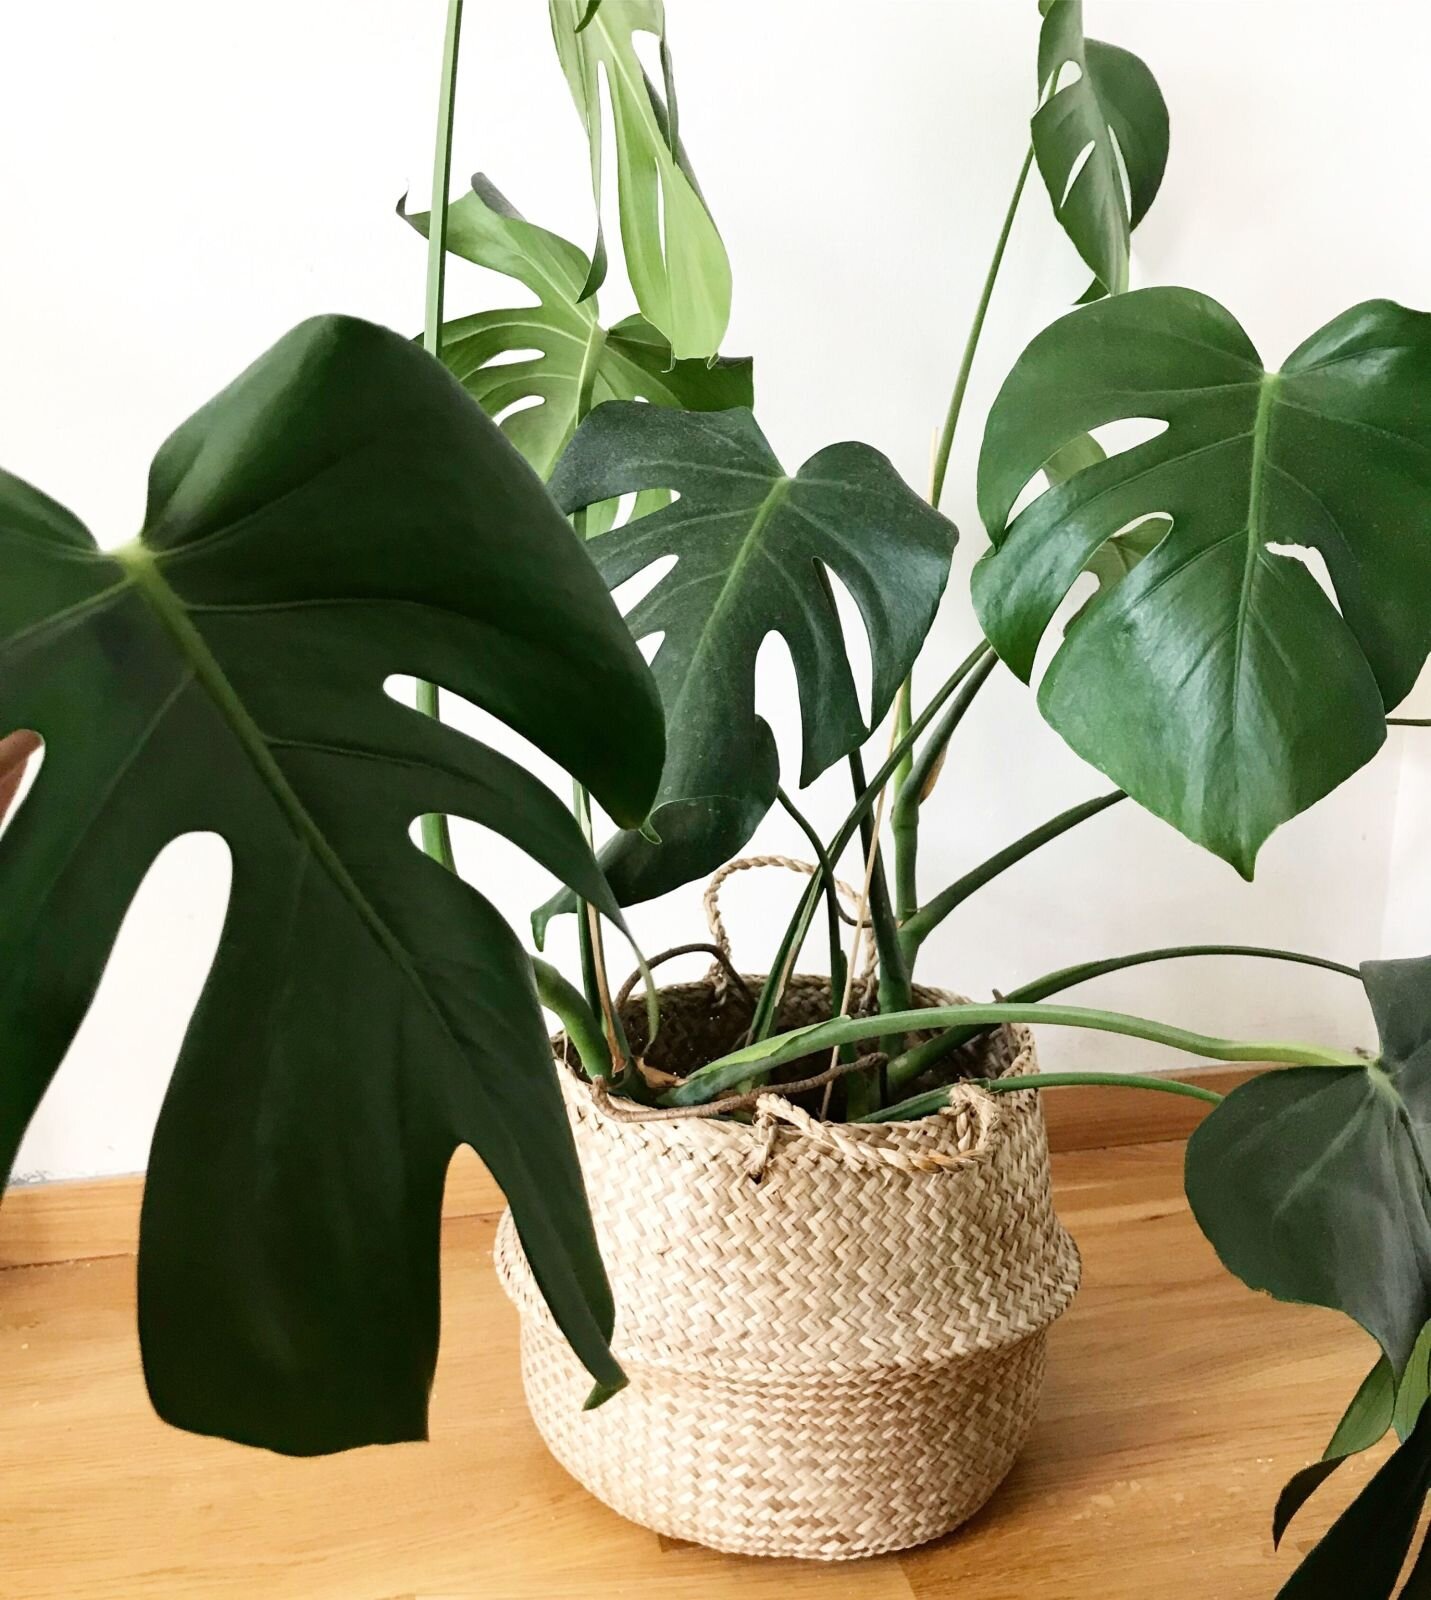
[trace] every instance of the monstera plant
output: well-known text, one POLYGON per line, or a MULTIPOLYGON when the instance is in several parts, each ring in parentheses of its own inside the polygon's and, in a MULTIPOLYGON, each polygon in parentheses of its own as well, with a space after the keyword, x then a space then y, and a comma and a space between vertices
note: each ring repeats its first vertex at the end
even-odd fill
MULTIPOLYGON (((1130 797, 1250 878, 1265 838, 1374 757, 1431 644, 1431 316, 1378 300, 1352 307, 1271 369, 1229 311, 1186 287, 1129 288, 1132 231, 1155 199, 1169 154, 1168 110, 1145 63, 1084 33, 1080 0, 1044 0, 1023 162, 956 376, 925 497, 867 445, 836 441, 790 471, 756 423, 751 362, 723 355, 731 266, 682 142, 661 0, 550 0, 552 36, 586 136, 599 212, 609 102, 624 264, 640 313, 606 327, 596 304, 609 264, 600 223, 591 254, 520 215, 487 178, 448 200, 460 0, 451 0, 431 209, 402 214, 427 240, 427 319, 420 343, 348 318, 304 323, 177 431, 154 460, 144 532, 109 550, 38 489, 0 476, 0 810, 41 739, 42 768, 0 842, 0 1135, 9 1161, 95 990, 121 917, 157 851, 182 832, 217 832, 233 853, 232 904, 155 1135, 140 1245, 140 1321, 151 1396, 178 1425, 301 1454, 423 1435, 437 1333, 437 1224, 445 1166, 456 1144, 474 1144, 505 1190, 541 1293, 605 1399, 623 1380, 608 1347, 613 1316, 540 1014, 545 1002, 613 1095, 668 1109, 710 1105, 820 1051, 833 1051, 821 1115, 854 1121, 913 1120, 944 1109, 980 1032, 1008 1020, 1111 1030, 1224 1059, 1283 1063, 1222 1102, 1188 1145, 1187 1186, 1196 1217, 1233 1273, 1276 1296, 1345 1311, 1382 1349, 1321 1462, 1287 1485, 1277 1530, 1343 1458, 1397 1428, 1406 1441, 1290 1581, 1287 1595, 1391 1595, 1431 1480, 1429 1388, 1431 962, 1369 963, 1361 972, 1382 1038, 1374 1055, 1208 1037, 1054 998, 1083 981, 1154 960, 1235 954, 1357 973, 1315 955, 1233 945, 1174 947, 1081 961, 982 1004, 915 1008, 913 972, 930 932, 1006 868, 1130 797), (630 1045, 606 972, 604 932, 629 906, 700 879, 738 853, 777 803, 805 830, 814 859, 739 1047, 673 1081, 648 1071, 630 1045), (1046 721, 1113 785, 925 894, 917 846, 951 740, 994 670, 1030 679, 1044 635, 1091 576, 1037 689, 1046 721), (1032 170, 1093 280, 1082 304, 1032 339, 988 414, 976 488, 990 545, 972 580, 982 643, 920 704, 914 670, 943 596, 957 533, 939 507, 987 310, 1032 170), (485 897, 449 871, 448 813, 493 827, 551 871, 561 886, 533 922, 575 912, 583 948, 579 985, 528 952, 485 897), (577 785, 571 810, 515 763, 385 693, 392 675, 416 677, 423 711, 447 688, 491 712, 559 762, 577 785), (772 632, 790 648, 802 717, 799 771, 787 774, 755 700, 756 658, 772 632), (781 1033, 778 1003, 822 906, 832 979, 829 1020, 781 1033), (508 276, 531 303, 446 316, 447 253, 508 276), (833 874, 852 847, 864 872, 853 943, 874 942, 879 977, 855 1002, 833 874), (822 840, 789 792, 843 763, 853 788, 847 817, 822 840), (865 710, 834 600, 837 577, 862 617, 871 665, 865 710), (607 590, 672 562, 623 620, 607 590), (1136 418, 1154 431, 1110 456, 1093 433, 1136 418), (591 797, 617 826, 594 853, 591 797), (658 43, 659 86, 636 53, 642 32, 658 43), (864 749, 882 723, 892 730, 871 773, 864 749)), ((1198 1085, 1120 1077, 1116 1082, 1217 1099, 1198 1085)))

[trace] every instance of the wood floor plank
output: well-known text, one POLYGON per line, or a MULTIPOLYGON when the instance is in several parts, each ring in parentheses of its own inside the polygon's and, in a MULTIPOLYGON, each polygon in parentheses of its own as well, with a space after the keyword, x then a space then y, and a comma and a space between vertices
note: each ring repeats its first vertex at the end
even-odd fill
POLYGON ((0 1272, 0 1597, 9 1600, 372 1600, 805 1600, 1148 1600, 1269 1600, 1294 1561, 1369 1469, 1352 1465, 1292 1530, 1292 1553, 1273 1557, 1266 1529, 1278 1485, 1315 1455, 1368 1361, 1367 1341, 1329 1314, 1278 1306, 1231 1283, 1197 1235, 1181 1199, 1176 1144, 1069 1153, 1056 1161, 1059 1204, 1085 1255, 1085 1289, 1054 1337, 1048 1393, 1034 1441, 1004 1489, 971 1527, 919 1553, 839 1567, 741 1560, 659 1540, 590 1500, 545 1454, 520 1401, 513 1317, 490 1273, 491 1218, 456 1218, 445 1225, 444 1341, 429 1445, 401 1446, 296 1462, 178 1433, 152 1417, 140 1377, 133 1318, 134 1262, 128 1255, 0 1272))

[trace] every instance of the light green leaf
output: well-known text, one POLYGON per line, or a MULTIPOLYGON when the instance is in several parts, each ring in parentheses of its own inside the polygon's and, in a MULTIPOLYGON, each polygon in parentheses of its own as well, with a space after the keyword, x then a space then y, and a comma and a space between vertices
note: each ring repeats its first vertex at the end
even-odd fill
POLYGON ((1259 847, 1275 827, 1321 798, 1369 759, 1385 740, 1385 713, 1412 688, 1431 640, 1431 316, 1377 300, 1347 311, 1301 345, 1278 373, 1268 372, 1237 322, 1214 301, 1185 289, 1146 289, 1074 311, 1035 338, 1005 382, 989 418, 979 468, 979 504, 994 547, 975 568, 972 593, 987 636, 1005 661, 1027 680, 1041 637, 1072 584, 1106 542, 1152 514, 1172 519, 1169 533, 1068 632, 1039 689, 1041 709, 1070 745, 1139 801, 1250 877, 1259 847), (1166 421, 1166 431, 1047 490, 1010 522, 1015 497, 1063 444, 1105 423, 1138 417, 1166 421), (1320 551, 1337 595, 1335 605, 1288 546, 1320 551))
MULTIPOLYGON (((618 165, 618 195, 622 240, 628 276, 643 315, 667 337, 677 359, 704 359, 717 353, 729 319, 732 277, 726 251, 699 189, 679 137, 662 0, 605 0, 593 14, 582 0, 549 0, 553 38, 589 142, 594 199, 600 210, 602 159, 601 77, 604 73, 611 109, 618 165), (637 55, 632 36, 641 31, 660 39, 665 96, 650 82, 637 55)), ((583 294, 595 293, 606 275, 606 249, 598 215, 598 234, 583 294)))
POLYGON ((601 857, 621 902, 648 898, 712 871, 744 844, 774 799, 779 773, 774 735, 755 709, 755 660, 766 635, 779 632, 790 650, 799 689, 803 734, 801 783, 807 783, 865 741, 868 733, 824 568, 839 575, 861 612, 872 649, 872 722, 881 721, 927 634, 947 577, 956 530, 905 485, 884 456, 862 444, 842 443, 823 449, 792 476, 787 475, 747 409, 697 415, 618 401, 597 409, 581 427, 551 483, 553 496, 567 512, 631 491, 665 488, 680 494, 677 503, 606 534, 589 547, 603 577, 614 587, 670 555, 677 561, 626 617, 636 639, 664 636, 652 665, 667 711, 669 755, 652 818, 660 845, 631 832, 620 836, 601 857))
MULTIPOLYGON (((668 341, 639 315, 627 318, 609 331, 600 325, 595 297, 581 298, 591 267, 585 255, 567 240, 522 218, 488 179, 478 173, 469 192, 452 205, 448 214, 448 249, 459 257, 517 280, 537 296, 539 305, 486 311, 444 324, 441 357, 471 396, 495 419, 541 478, 548 479, 574 431, 579 411, 611 399, 639 399, 689 410, 714 410, 752 403, 751 363, 748 359, 674 360, 668 341), (520 360, 505 360, 513 351, 539 352, 520 360), (535 399, 540 403, 512 411, 508 408, 535 399)), ((610 503, 587 518, 588 537, 609 527, 614 507, 610 503)), ((425 238, 429 214, 420 212, 406 218, 425 238)), ((665 497, 654 496, 638 510, 654 509, 665 497)))
POLYGON ((581 1357, 603 1383, 621 1381, 607 1346, 612 1312, 525 951, 489 901, 415 849, 408 828, 422 812, 462 814, 509 838, 610 914, 617 910, 566 808, 517 764, 387 696, 386 678, 409 673, 458 691, 551 754, 630 825, 645 814, 661 766, 662 730, 655 686, 582 548, 526 465, 436 363, 398 335, 346 318, 304 323, 182 426, 155 457, 142 538, 106 554, 69 512, 17 479, 0 474, 0 729, 32 728, 46 740, 40 776, 0 843, 0 1168, 4 1170, 87 1008, 128 905, 157 853, 177 835, 209 830, 228 842, 234 874, 224 933, 160 1114, 147 1181, 139 1258, 139 1311, 146 1376, 157 1411, 176 1425, 300 1455, 423 1436, 438 1335, 438 1234, 445 1170, 458 1144, 473 1144, 505 1190, 547 1301, 581 1357))
POLYGON ((1091 295, 1126 291, 1131 233, 1150 207, 1161 183, 1169 148, 1168 112, 1160 90, 1149 68, 1130 51, 1083 36, 1082 0, 1055 0, 1046 7, 1039 42, 1038 69, 1041 103, 1031 123, 1034 153, 1059 220, 1097 280, 1091 295), (1049 92, 1064 68, 1076 68, 1054 92, 1049 92))

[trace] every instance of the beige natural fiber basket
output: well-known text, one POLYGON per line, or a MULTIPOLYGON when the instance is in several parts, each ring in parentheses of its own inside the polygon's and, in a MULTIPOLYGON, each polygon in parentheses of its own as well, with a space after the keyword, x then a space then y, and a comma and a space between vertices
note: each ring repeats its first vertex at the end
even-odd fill
MULTIPOLYGON (((824 1124, 777 1094, 763 1095, 753 1124, 724 1120, 632 1121, 564 1064, 560 1075, 618 1313, 613 1348, 631 1384, 599 1409, 582 1410, 592 1382, 554 1329, 506 1215, 495 1248, 501 1281, 522 1315, 522 1371, 531 1414, 556 1459, 591 1492, 628 1518, 664 1534, 736 1553, 841 1560, 909 1547, 946 1533, 979 1509, 1008 1472, 1033 1423, 1042 1387, 1047 1329, 1071 1302, 1080 1276, 1077 1252, 1052 1211, 1046 1137, 1037 1094, 955 1089, 946 1113, 913 1124, 824 1124)), ((727 1050, 749 1022, 749 998, 713 979, 661 991, 661 1031, 648 1060, 668 1071, 684 1071, 727 1050)), ((987 1038, 984 1076, 1036 1071, 1032 1035, 1007 1027, 987 1038)), ((781 1011, 782 1028, 829 1016, 829 981, 795 977, 781 1011)), ((639 1005, 625 1011, 637 1050, 644 1030, 639 1005)), ((945 996, 919 990, 920 1003, 948 1003, 945 996)))

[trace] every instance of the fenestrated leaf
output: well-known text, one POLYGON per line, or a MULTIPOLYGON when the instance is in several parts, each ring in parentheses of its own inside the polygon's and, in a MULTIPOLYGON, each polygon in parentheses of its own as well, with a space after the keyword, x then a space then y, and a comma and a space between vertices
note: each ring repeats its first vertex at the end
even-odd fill
POLYGON ((610 102, 618 166, 618 200, 626 270, 642 313, 668 338, 677 359, 703 359, 717 353, 729 318, 731 291, 730 263, 680 140, 662 0, 605 0, 592 15, 585 0, 549 0, 553 38, 588 139, 599 230, 584 293, 593 293, 604 280, 607 262, 600 220, 602 155, 601 76, 604 72, 610 102), (645 75, 631 36, 646 31, 660 40, 665 95, 645 75))
POLYGON ((991 411, 979 467, 979 505, 995 547, 976 567, 972 590, 987 636, 1011 668, 1027 679, 1041 636, 1075 579, 1108 540, 1153 513, 1172 518, 1170 532, 1069 631, 1039 689, 1043 714, 1074 748, 1155 813, 1250 876, 1259 846, 1277 825, 1314 803, 1362 765, 1385 740, 1385 713, 1411 689, 1431 644, 1431 316, 1380 301, 1352 308, 1304 343, 1277 373, 1267 372, 1240 326, 1217 303, 1186 289, 1146 289, 1073 311, 1036 338, 1014 367, 991 411), (1010 523, 1009 511, 1023 487, 1066 442, 1107 422, 1142 417, 1167 421, 1167 430, 1041 494, 1010 523), (1323 555, 1338 599, 1332 602, 1287 546, 1310 547, 1323 555))
MULTIPOLYGON (((448 210, 448 247, 455 255, 518 280, 537 296, 539 305, 485 311, 445 323, 442 338, 443 362, 494 419, 543 480, 547 480, 576 427, 580 404, 592 406, 611 399, 640 399, 688 410, 717 410, 752 403, 751 363, 748 359, 674 360, 669 342, 641 316, 631 316, 607 331, 600 324, 595 296, 582 297, 591 270, 587 257, 571 242, 522 218, 481 173, 472 179, 472 189, 448 210), (501 359, 523 349, 540 353, 516 361, 501 359), (501 415, 516 404, 534 399, 540 403, 501 415)), ((611 520, 610 506, 593 510, 586 529, 588 536, 604 530, 611 520)), ((425 237, 429 218, 424 211, 405 218, 425 237)), ((658 499, 637 509, 654 509, 658 499)))
POLYGON ((1282 1300, 1326 1306, 1350 1315, 1378 1341, 1398 1383, 1431 1316, 1431 1186, 1428 1182, 1428 1131, 1431 1127, 1431 958, 1365 963, 1361 973, 1382 1044, 1379 1061, 1353 1068, 1292 1068, 1264 1073, 1231 1093, 1194 1133, 1187 1147, 1185 1182, 1194 1216, 1227 1267, 1243 1281, 1282 1300))
MULTIPOLYGON (((1406 1442, 1391 1456, 1279 1591, 1278 1600, 1390 1600, 1414 1537, 1422 1507, 1431 1488, 1431 1410, 1427 1410, 1406 1442)), ((1403 1600, 1423 1600, 1431 1591, 1431 1557, 1424 1546, 1402 1592, 1403 1600)))
POLYGON ((802 716, 802 785, 860 745, 868 733, 823 566, 839 576, 861 611, 871 647, 873 722, 881 720, 925 637, 947 578, 956 530, 905 485, 885 457, 863 444, 841 443, 818 452, 793 476, 785 474, 748 409, 698 415, 615 401, 585 420, 551 482, 553 497, 567 511, 629 492, 661 487, 678 492, 677 503, 606 534, 588 546, 603 577, 615 587, 668 555, 677 562, 626 617, 637 640, 663 635, 652 665, 667 713, 668 757, 652 819, 660 844, 630 832, 620 835, 601 856, 612 886, 623 903, 649 898, 712 871, 743 845, 774 799, 779 769, 774 735, 755 709, 755 663, 762 641, 773 631, 784 637, 795 667, 802 716))
MULTIPOLYGON (((1160 541, 1170 527, 1170 520, 1162 516, 1153 516, 1142 520, 1098 547, 1083 570, 1096 577, 1097 589, 1068 622, 1069 628, 1085 615, 1091 606, 1125 577, 1160 541)), ((1049 487, 1056 487, 1087 467, 1107 459, 1105 450, 1089 435, 1083 434, 1065 444, 1044 464, 1043 471, 1049 487)))
POLYGON ((398 335, 348 318, 304 323, 179 429, 154 460, 143 538, 105 554, 70 513, 15 478, 0 477, 0 724, 37 730, 47 747, 36 785, 0 843, 0 1166, 5 1169, 93 994, 121 918, 156 853, 178 834, 212 830, 233 856, 231 899, 217 957, 192 1020, 155 1133, 143 1213, 138 1285, 145 1370, 156 1409, 174 1424, 299 1454, 423 1436, 438 1330, 438 1226, 446 1165, 458 1143, 476 1146, 507 1193, 538 1278, 560 1323, 598 1379, 620 1381, 606 1345, 612 1313, 525 952, 490 903, 411 845, 411 819, 430 810, 467 816, 508 837, 609 913, 616 909, 564 807, 515 763, 389 698, 384 680, 407 673, 457 690, 553 755, 630 824, 644 815, 661 765, 660 705, 647 671, 581 546, 524 463, 441 368, 398 335))
POLYGON ((1081 0, 1054 0, 1044 10, 1037 60, 1041 103, 1031 122, 1033 150, 1059 220, 1097 280, 1084 301, 1103 292, 1118 294, 1127 289, 1131 233, 1149 209, 1162 180, 1169 149, 1168 111, 1155 78, 1142 59, 1116 46, 1084 37, 1081 0), (1078 69, 1053 94, 1048 92, 1065 66, 1078 69))

